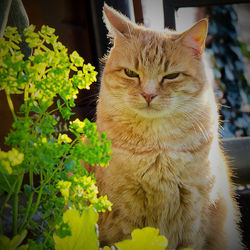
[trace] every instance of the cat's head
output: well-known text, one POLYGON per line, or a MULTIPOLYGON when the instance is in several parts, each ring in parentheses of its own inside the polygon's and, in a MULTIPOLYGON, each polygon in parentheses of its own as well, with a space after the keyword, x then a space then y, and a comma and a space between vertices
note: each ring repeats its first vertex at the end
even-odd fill
POLYGON ((142 26, 132 23, 129 19, 105 4, 103 18, 109 32, 113 45, 106 59, 106 63, 103 74, 102 88, 105 88, 105 97, 115 109, 128 110, 144 117, 152 118, 165 116, 175 112, 181 112, 188 107, 197 104, 202 95, 205 84, 204 73, 201 59, 201 55, 204 49, 207 32, 208 23, 206 19, 201 20, 188 30, 180 34, 169 30, 158 31, 154 31, 142 26))

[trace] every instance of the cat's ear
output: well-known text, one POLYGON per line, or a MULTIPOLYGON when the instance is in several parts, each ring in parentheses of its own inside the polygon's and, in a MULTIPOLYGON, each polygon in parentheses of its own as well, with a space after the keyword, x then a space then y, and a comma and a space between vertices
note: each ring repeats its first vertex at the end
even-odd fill
POLYGON ((131 30, 132 30, 134 25, 133 24, 128 18, 112 8, 105 3, 104 5, 103 12, 103 19, 109 32, 109 35, 114 38, 118 35, 123 36, 130 36, 131 34, 131 30))
POLYGON ((198 54, 202 54, 205 47, 205 43, 207 35, 208 29, 208 19, 203 19, 201 20, 189 29, 183 33, 181 35, 180 39, 183 45, 194 50, 194 52, 198 54))

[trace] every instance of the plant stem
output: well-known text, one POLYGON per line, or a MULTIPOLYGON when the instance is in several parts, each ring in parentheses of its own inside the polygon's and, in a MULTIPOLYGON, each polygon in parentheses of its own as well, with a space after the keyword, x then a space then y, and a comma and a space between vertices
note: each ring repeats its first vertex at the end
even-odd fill
POLYGON ((36 202, 34 207, 30 213, 27 217, 26 221, 22 226, 22 228, 20 228, 20 232, 24 229, 25 229, 28 224, 29 224, 33 216, 37 211, 38 207, 40 203, 41 198, 43 191, 43 189, 44 185, 41 185, 40 188, 36 202))
POLYGON ((13 224, 12 228, 13 232, 13 236, 15 236, 17 233, 17 226, 18 210, 18 205, 19 195, 18 197, 22 183, 23 182, 24 172, 18 177, 18 181, 15 188, 13 202, 13 224))
MULTIPOLYGON (((44 180, 46 181, 44 183, 41 177, 41 182, 44 187, 47 183, 48 185, 48 183, 60 169, 63 167, 64 161, 65 160, 67 156, 65 155, 61 160, 61 161, 54 171, 53 172, 48 179, 44 180)), ((74 144, 77 140, 76 138, 71 144, 71 148, 72 148, 74 144)))
POLYGON ((19 231, 20 234, 24 229, 24 227, 30 212, 33 199, 34 193, 34 191, 30 194, 29 199, 27 205, 27 206, 24 218, 20 227, 18 231, 19 231))
POLYGON ((43 243, 43 247, 45 247, 47 242, 48 241, 50 236, 53 231, 54 230, 55 230, 57 224, 56 223, 57 219, 60 217, 62 217, 63 213, 62 211, 56 218, 54 221, 55 221, 54 225, 52 225, 48 233, 47 234, 45 239, 43 243))
POLYGON ((5 199, 1 207, 0 212, 0 234, 2 234, 2 214, 4 209, 6 205, 6 204, 10 198, 17 183, 17 178, 16 181, 14 183, 11 187, 6 198, 5 199))
POLYGON ((28 83, 25 85, 24 92, 24 98, 25 110, 25 114, 26 120, 29 116, 30 110, 30 106, 28 105, 29 95, 29 89, 30 83, 28 83))
MULTIPOLYGON (((60 163, 54 171, 46 181, 43 180, 43 171, 41 167, 40 173, 41 177, 40 178, 41 185, 34 190, 35 193, 39 188, 38 196, 34 207, 30 213, 33 197, 31 197, 30 198, 28 202, 28 206, 26 212, 24 220, 19 230, 20 232, 24 229, 26 228, 26 227, 30 222, 33 216, 36 212, 40 203, 41 197, 43 191, 43 187, 47 184, 62 167, 64 163, 66 156, 61 160, 61 162, 60 163)), ((75 139, 72 144, 73 145, 77 140, 78 139, 75 139)), ((33 196, 33 194, 31 195, 33 196)))
POLYGON ((8 180, 5 175, 6 174, 4 174, 0 171, 1 174, 7 185, 10 190, 11 186, 8 180))
MULTIPOLYGON (((43 187, 46 186, 42 183, 43 181, 43 173, 42 166, 40 170, 40 176, 41 178, 40 183, 42 184, 31 193, 29 198, 27 207, 23 221, 20 227, 19 232, 22 232, 30 222, 34 214, 35 214, 40 203, 41 195, 42 195, 43 187), (33 203, 33 198, 34 194, 38 188, 40 188, 39 191, 38 196, 36 201, 35 206, 31 212, 32 201, 33 203)), ((32 176, 32 180, 33 182, 33 178, 32 176)), ((32 173, 33 175, 33 172, 32 173)))
POLYGON ((27 107, 27 103, 29 98, 28 92, 29 88, 29 84, 28 82, 25 86, 24 93, 24 102, 26 107, 27 107))
POLYGON ((11 187, 5 200, 4 201, 4 202, 1 207, 0 211, 0 215, 1 217, 4 208, 6 204, 10 198, 16 185, 17 181, 17 178, 16 180, 12 186, 11 187))
MULTIPOLYGON (((51 114, 59 110, 59 106, 58 108, 55 108, 55 109, 48 112, 48 114, 51 114)), ((61 108, 67 104, 63 103, 64 104, 60 105, 60 109, 61 108)))
POLYGON ((45 239, 43 243, 43 247, 45 247, 47 242, 49 239, 50 235, 55 228, 56 226, 55 224, 54 227, 53 225, 47 234, 45 239))
POLYGON ((11 112, 15 122, 16 120, 17 119, 15 114, 14 107, 12 100, 10 96, 10 93, 5 89, 6 96, 9 107, 11 112))

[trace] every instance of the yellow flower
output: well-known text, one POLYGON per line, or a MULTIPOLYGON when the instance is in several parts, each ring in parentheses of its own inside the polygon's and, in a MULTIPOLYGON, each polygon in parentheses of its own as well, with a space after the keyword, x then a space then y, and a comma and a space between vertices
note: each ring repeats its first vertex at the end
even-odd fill
POLYGON ((60 133, 58 137, 58 144, 67 143, 71 143, 72 141, 73 140, 69 137, 68 136, 67 134, 62 134, 60 133))
POLYGON ((72 183, 67 181, 59 181, 57 185, 57 186, 60 190, 61 193, 65 200, 67 200, 69 197, 69 190, 71 186, 72 183))
POLYGON ((12 149, 9 151, 8 151, 7 155, 8 153, 8 158, 12 166, 14 166, 18 165, 22 163, 24 158, 24 154, 19 152, 17 149, 14 148, 12 149))
POLYGON ((85 122, 81 122, 78 118, 72 122, 69 123, 72 124, 75 129, 78 133, 82 133, 83 131, 84 126, 85 128, 85 122))
POLYGON ((9 173, 7 174, 12 174, 13 170, 11 167, 14 166, 18 165, 22 163, 24 159, 24 154, 19 152, 17 149, 13 148, 8 152, 0 151, 0 165, 9 173))
POLYGON ((12 174, 13 171, 10 165, 10 162, 9 162, 5 160, 1 160, 0 162, 0 166, 3 166, 4 168, 8 173, 8 174, 12 174))
POLYGON ((41 143, 46 143, 47 142, 47 138, 45 137, 43 137, 41 141, 43 142, 41 143))

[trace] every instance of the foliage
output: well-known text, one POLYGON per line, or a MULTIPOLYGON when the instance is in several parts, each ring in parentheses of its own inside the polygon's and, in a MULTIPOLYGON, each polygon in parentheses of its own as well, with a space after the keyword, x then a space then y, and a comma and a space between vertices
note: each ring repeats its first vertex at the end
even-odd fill
POLYGON ((139 249, 150 250, 164 250, 167 246, 168 242, 164 236, 159 236, 159 230, 154 228, 148 227, 146 227, 142 229, 135 229, 132 233, 132 239, 130 240, 125 240, 121 242, 115 244, 116 247, 121 250, 127 250, 125 249, 135 250, 139 249), (145 238, 147 239, 145 242, 145 238))
POLYGON ((0 250, 7 250, 5 249, 12 250, 16 249, 19 250, 23 250, 28 249, 28 245, 23 245, 19 247, 18 247, 22 242, 26 236, 27 235, 27 231, 25 230, 20 234, 22 235, 18 235, 14 236, 12 240, 11 240, 7 237, 3 235, 0 236, 0 250))
POLYGON ((214 73, 219 85, 219 92, 221 96, 221 104, 222 102, 221 114, 222 118, 225 122, 222 124, 224 128, 221 132, 224 137, 245 136, 250 135, 250 120, 247 114, 241 111, 242 106, 250 104, 250 86, 244 75, 244 71, 243 54, 249 57, 249 54, 244 43, 243 43, 238 40, 236 28, 237 22, 237 14, 231 5, 225 5, 223 6, 217 6, 211 7, 209 12, 210 20, 209 30, 210 42, 208 46, 208 52, 214 57, 214 73))
POLYGON ((83 166, 87 163, 94 165, 107 166, 110 158, 110 144, 105 134, 100 135, 96 129, 96 125, 87 120, 81 121, 77 119, 69 124, 69 134, 60 133, 57 128, 60 121, 59 112, 64 120, 69 120, 72 114, 71 110, 78 93, 78 89, 84 88, 89 89, 90 84, 96 80, 96 73, 93 66, 86 64, 76 51, 68 55, 67 48, 57 41, 58 37, 54 33, 54 29, 44 25, 39 32, 34 32, 35 27, 31 25, 24 30, 26 41, 33 50, 32 55, 25 60, 20 48, 21 36, 17 33, 17 29, 13 27, 7 27, 4 37, 0 39, 0 89, 5 92, 14 121, 5 142, 10 148, 9 152, 0 151, 0 193, 4 200, 0 210, 1 219, 7 211, 12 217, 12 230, 13 240, 9 241, 3 235, 1 239, 6 244, 13 245, 22 234, 28 230, 30 239, 29 245, 38 246, 45 248, 53 248, 53 240, 52 236, 57 224, 61 223, 64 210, 68 208, 75 208, 83 212, 86 207, 93 207, 98 211, 111 210, 111 205, 106 196, 97 196, 98 192, 93 175, 89 175, 83 166), (16 112, 12 101, 12 94, 23 95, 24 102, 16 112), (24 183, 24 175, 29 177, 28 183, 24 183), (39 181, 34 182, 34 176, 39 177, 39 181), (54 103, 57 98, 56 106, 54 103))
MULTIPOLYGON (((96 231, 96 224, 98 219, 98 215, 93 208, 87 208, 82 211, 81 215, 76 209, 67 210, 63 216, 63 226, 68 225, 69 229, 69 233, 62 237, 58 236, 58 232, 54 233, 55 247, 56 250, 80 249, 85 250, 95 250, 99 249, 98 246, 98 241, 96 231)), ((62 227, 60 227, 60 231, 63 231, 62 227)))
MULTIPOLYGON (((4 37, 0 39, 0 90, 5 92, 14 123, 4 143, 11 148, 8 152, 0 151, 0 198, 4 200, 0 210, 0 231, 0 249, 34 249, 38 250, 47 249, 99 249, 97 224, 98 212, 104 212, 111 209, 111 205, 106 196, 99 196, 94 176, 86 171, 84 164, 96 165, 100 167, 107 166, 110 158, 110 142, 105 134, 99 134, 96 128, 96 124, 87 120, 81 121, 77 119, 68 123, 69 134, 64 134, 57 128, 61 118, 57 115, 59 111, 63 120, 69 120, 72 114, 71 110, 78 93, 78 88, 88 88, 91 83, 96 80, 96 73, 90 64, 84 64, 84 60, 75 51, 68 56, 66 48, 58 41, 53 29, 44 25, 39 32, 34 32, 35 27, 31 25, 23 31, 28 44, 34 51, 26 60, 19 47, 21 40, 16 28, 7 27, 4 37), (12 218, 12 240, 1 233, 10 235, 10 231, 3 231, 4 214, 6 211, 12 218), (24 102, 16 112, 12 101, 12 94, 23 95, 24 102), (29 178, 28 182, 23 181, 25 176, 29 178), (34 181, 34 177, 39 177, 39 181, 34 181)), ((167 241, 164 236, 158 236, 159 230, 151 228, 145 228, 132 231, 132 240, 128 240, 115 244, 120 249, 164 249, 167 245, 167 241)))
MULTIPOLYGON (((81 215, 79 213, 76 209, 69 210, 64 213, 63 218, 63 226, 67 232, 64 237, 57 236, 58 232, 54 233, 55 245, 55 249, 61 249, 59 250, 68 249, 94 249, 98 249, 98 243, 96 231, 95 226, 98 219, 98 215, 93 208, 85 208, 81 215), (64 225, 68 225, 68 228, 64 225)), ((167 239, 163 236, 159 236, 159 230, 151 227, 147 227, 142 229, 135 229, 132 233, 132 239, 123 241, 115 244, 116 247, 121 250, 141 250, 139 249, 148 250, 164 250, 167 246, 167 239)), ((102 250, 107 250, 112 248, 106 246, 102 250)), ((64 233, 60 231, 61 235, 64 233)), ((59 229, 62 231, 64 229, 59 229)))

